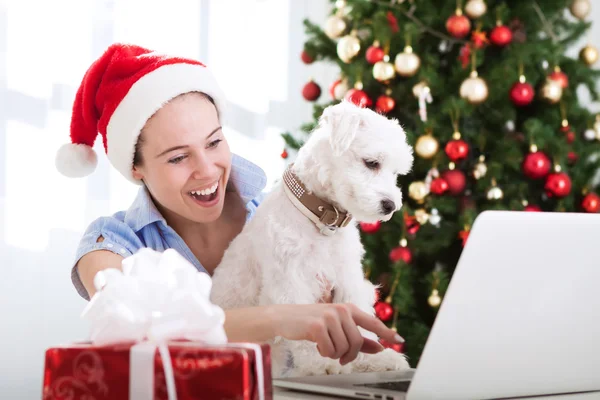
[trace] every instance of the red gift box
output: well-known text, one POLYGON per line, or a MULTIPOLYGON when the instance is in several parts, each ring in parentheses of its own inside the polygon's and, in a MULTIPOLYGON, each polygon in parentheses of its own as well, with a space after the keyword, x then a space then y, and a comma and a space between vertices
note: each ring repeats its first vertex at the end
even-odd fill
MULTIPOLYGON (((168 342, 168 348, 177 396, 177 400, 212 399, 260 400, 260 394, 264 394, 264 400, 272 400, 272 387, 270 349, 269 345, 258 345, 239 343, 232 343, 216 346, 208 346, 192 342, 168 342)), ((76 399, 95 400, 108 399, 113 400, 141 398, 146 396, 139 393, 129 393, 136 385, 132 384, 133 380, 141 377, 130 374, 133 362, 139 365, 140 361, 132 359, 132 345, 97 346, 89 344, 75 344, 51 348, 46 351, 43 391, 43 400, 59 400, 76 399)), ((168 392, 165 371, 159 351, 155 348, 148 359, 154 366, 146 366, 153 369, 153 390, 149 396, 155 400, 168 400, 168 392)))

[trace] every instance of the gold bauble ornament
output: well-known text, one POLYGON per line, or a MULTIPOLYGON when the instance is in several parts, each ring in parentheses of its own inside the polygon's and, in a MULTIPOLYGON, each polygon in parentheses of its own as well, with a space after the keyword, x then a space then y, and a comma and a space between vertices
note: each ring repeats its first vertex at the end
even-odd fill
POLYGON ((594 64, 598 61, 599 56, 599 52, 598 51, 594 46, 590 45, 587 45, 583 48, 582 48, 579 54, 579 58, 589 66, 593 65, 594 64))
POLYGON ((468 17, 472 19, 476 19, 484 15, 487 10, 487 6, 484 0, 469 0, 466 4, 464 10, 468 17))
POLYGON ((585 19, 589 14, 591 10, 591 4, 589 0, 573 0, 569 8, 570 11, 573 16, 581 20, 585 19))
POLYGON ((504 196, 504 194, 501 188, 497 186, 495 178, 492 178, 492 186, 487 192, 486 196, 488 200, 501 200, 504 196))
POLYGON ((472 71, 469 78, 465 79, 461 85, 459 92, 461 97, 466 100, 470 103, 475 105, 483 103, 487 98, 489 94, 489 90, 486 82, 482 78, 478 77, 477 71, 472 71))
POLYGON ((422 202, 429 193, 429 190, 425 182, 421 181, 415 181, 410 184, 408 189, 409 195, 412 199, 418 202, 422 202))
POLYGON ((348 63, 359 53, 361 47, 359 39, 355 35, 351 34, 343 37, 338 41, 337 46, 337 52, 338 56, 343 62, 348 63))
POLYGON ((488 168, 486 163, 484 162, 485 160, 484 156, 480 156, 479 161, 474 167, 473 171, 473 175, 475 179, 480 179, 484 177, 487 173, 488 168))
POLYGON ((336 39, 342 36, 346 31, 348 25, 345 19, 338 15, 332 15, 326 20, 324 30, 325 34, 331 39, 336 39))
POLYGON ((429 219, 429 215, 426 210, 422 209, 418 209, 416 210, 415 210, 414 214, 418 223, 421 225, 423 225, 427 223, 429 219))
POLYGON ((411 77, 415 75, 418 71, 420 67, 421 63, 419 56, 414 53, 411 46, 406 46, 403 52, 397 54, 395 58, 395 69, 398 74, 403 77, 411 77))
POLYGON ((420 157, 425 159, 429 159, 435 156, 438 151, 439 147, 439 143, 435 137, 428 133, 423 135, 418 138, 415 144, 415 151, 420 157))
POLYGON ((428 303, 430 306, 435 308, 440 306, 442 300, 437 289, 433 289, 431 294, 428 298, 428 303))
POLYGON ((374 78, 380 82, 387 82, 395 77, 395 72, 394 65, 389 62, 389 56, 385 55, 383 60, 378 62, 374 64, 373 69, 373 74, 374 78))
POLYGON ((551 104, 555 104, 559 102, 562 98, 563 90, 559 82, 553 80, 547 79, 543 86, 541 87, 540 92, 541 97, 545 100, 551 104))

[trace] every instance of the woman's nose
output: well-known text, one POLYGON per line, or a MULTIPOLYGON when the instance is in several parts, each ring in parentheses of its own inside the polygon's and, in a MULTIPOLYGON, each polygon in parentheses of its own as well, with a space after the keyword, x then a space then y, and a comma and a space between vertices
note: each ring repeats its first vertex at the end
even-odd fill
POLYGON ((213 160, 210 159, 210 157, 200 156, 195 164, 193 174, 194 179, 200 180, 207 179, 215 178, 215 173, 218 169, 213 160))

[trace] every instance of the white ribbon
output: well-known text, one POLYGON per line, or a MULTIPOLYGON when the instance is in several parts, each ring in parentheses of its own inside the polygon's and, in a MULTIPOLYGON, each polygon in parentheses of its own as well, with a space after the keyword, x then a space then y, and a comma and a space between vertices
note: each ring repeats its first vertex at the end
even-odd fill
POLYGON ((96 345, 106 345, 131 342, 139 343, 132 347, 130 358, 130 398, 138 400, 152 399, 154 390, 154 355, 158 347, 165 371, 169 400, 177 400, 171 361, 166 343, 170 340, 183 339, 210 345, 224 345, 227 341, 223 326, 225 316, 223 310, 210 302, 211 279, 207 274, 201 273, 173 248, 160 253, 146 248, 123 260, 121 269, 106 269, 95 274, 94 283, 97 291, 83 312, 82 317, 91 323, 91 341, 96 345))

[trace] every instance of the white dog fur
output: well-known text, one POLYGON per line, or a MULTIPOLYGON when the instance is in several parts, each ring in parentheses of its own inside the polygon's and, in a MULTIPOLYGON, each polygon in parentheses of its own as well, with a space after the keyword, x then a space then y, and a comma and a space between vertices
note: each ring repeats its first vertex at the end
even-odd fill
MULTIPOLYGON (((413 162, 412 148, 407 144, 405 132, 396 120, 389 119, 372 111, 344 101, 324 109, 318 125, 298 154, 293 166, 293 171, 309 190, 319 197, 352 214, 354 221, 331 236, 322 235, 314 224, 293 205, 284 191, 283 181, 279 181, 235 240, 230 244, 213 276, 212 301, 225 309, 256 305, 317 303, 327 289, 325 281, 333 285, 333 303, 352 303, 369 314, 374 315, 375 286, 363 277, 362 260, 364 252, 356 222, 372 222, 389 220, 402 204, 402 194, 397 185, 397 175, 409 173, 413 162), (393 200, 396 209, 387 215, 383 215, 381 203, 384 199, 393 200), (370 169, 364 161, 379 161, 380 167, 376 170, 370 169)), ((354 361, 344 366, 334 359, 322 357, 318 352, 314 343, 306 341, 290 341, 279 338, 271 342, 273 377, 314 375, 404 369, 409 367, 404 356, 390 349, 371 355, 360 353, 354 361)), ((360 328, 364 337, 377 340, 376 335, 360 328)))

